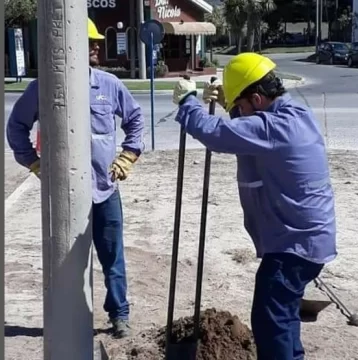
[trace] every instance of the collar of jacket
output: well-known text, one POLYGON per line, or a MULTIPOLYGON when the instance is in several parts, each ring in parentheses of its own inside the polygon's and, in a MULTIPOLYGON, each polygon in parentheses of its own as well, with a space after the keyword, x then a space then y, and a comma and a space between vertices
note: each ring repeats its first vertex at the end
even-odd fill
POLYGON ((95 70, 91 67, 89 67, 90 77, 90 86, 93 88, 98 88, 99 86, 99 81, 96 75, 96 74, 95 70))
POLYGON ((266 110, 268 112, 277 112, 277 110, 284 106, 289 102, 293 99, 292 98, 290 94, 286 92, 281 96, 277 97, 266 110))

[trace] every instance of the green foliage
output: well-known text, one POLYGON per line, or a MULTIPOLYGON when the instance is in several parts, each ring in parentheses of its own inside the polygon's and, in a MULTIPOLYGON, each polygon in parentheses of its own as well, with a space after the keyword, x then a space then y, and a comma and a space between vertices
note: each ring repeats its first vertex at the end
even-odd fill
POLYGON ((204 57, 200 60, 199 65, 200 67, 204 68, 215 67, 219 67, 219 63, 218 59, 213 59, 211 62, 210 59, 208 57, 204 57))
POLYGON ((205 21, 210 22, 214 24, 216 28, 216 36, 219 36, 227 33, 227 26, 226 19, 223 12, 223 8, 218 6, 214 6, 213 8, 213 12, 211 13, 207 13, 204 15, 205 21))
POLYGON ((255 36, 260 43, 263 24, 264 24, 263 19, 266 14, 269 14, 277 8, 274 0, 223 0, 223 11, 227 22, 232 32, 236 34, 238 46, 238 52, 240 52, 242 35, 245 25, 247 28, 247 50, 252 51, 254 46, 255 36))
POLYGON ((37 4, 37 0, 5 0, 4 4, 5 16, 5 26, 6 28, 14 26, 20 26, 36 18, 37 4))
POLYGON ((245 25, 247 20, 246 5, 246 0, 223 0, 223 13, 225 17, 228 24, 233 32, 241 32, 245 25))

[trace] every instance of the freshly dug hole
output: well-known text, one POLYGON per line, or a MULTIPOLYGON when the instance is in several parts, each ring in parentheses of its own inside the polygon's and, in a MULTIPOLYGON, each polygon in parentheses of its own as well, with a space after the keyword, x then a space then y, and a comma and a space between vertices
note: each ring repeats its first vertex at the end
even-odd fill
MULTIPOLYGON (((251 330, 245 325, 241 323, 237 316, 232 316, 229 312, 221 311, 217 311, 214 309, 208 309, 201 313, 200 332, 200 342, 199 340, 196 360, 256 360, 256 349, 251 330)), ((176 320, 173 324, 173 335, 172 342, 177 344, 189 342, 193 336, 193 317, 186 317, 176 320)), ((165 327, 160 329, 152 338, 155 343, 158 350, 155 360, 164 359, 166 336, 165 327)), ((140 347, 132 347, 130 359, 141 359, 154 360, 153 347, 140 347)))

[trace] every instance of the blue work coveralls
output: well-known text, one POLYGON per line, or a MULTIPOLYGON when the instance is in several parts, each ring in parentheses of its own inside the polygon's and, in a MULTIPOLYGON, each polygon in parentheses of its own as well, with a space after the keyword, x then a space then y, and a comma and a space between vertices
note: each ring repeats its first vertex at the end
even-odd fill
POLYGON ((232 120, 209 115, 195 96, 189 95, 180 106, 176 119, 185 128, 187 132, 213 152, 237 154, 237 175, 239 194, 244 215, 244 226, 254 243, 258 258, 262 258, 256 277, 251 322, 258 353, 258 360, 303 360, 304 350, 300 340, 300 322, 299 309, 306 285, 319 275, 325 263, 332 261, 336 256, 336 230, 334 201, 324 140, 312 113, 308 108, 294 101, 289 94, 285 93, 274 101, 266 111, 257 111, 253 116, 239 117, 231 116, 232 120))
MULTIPOLYGON (((123 150, 131 151, 139 156, 144 149, 143 139, 144 121, 141 108, 121 81, 113 75, 90 67, 90 95, 92 167, 93 230, 93 240, 104 274, 107 293, 104 305, 104 309, 112 320, 122 319, 127 320, 129 316, 129 305, 127 299, 127 286, 123 239, 123 219, 121 199, 117 183, 112 181, 108 170, 116 156, 116 131, 117 127, 115 114, 122 118, 121 127, 125 134, 125 138, 122 144, 123 150)), ((39 158, 30 140, 30 132, 39 116, 38 81, 34 80, 30 83, 25 91, 15 104, 7 125, 7 138, 16 160, 19 164, 28 167, 39 158)))

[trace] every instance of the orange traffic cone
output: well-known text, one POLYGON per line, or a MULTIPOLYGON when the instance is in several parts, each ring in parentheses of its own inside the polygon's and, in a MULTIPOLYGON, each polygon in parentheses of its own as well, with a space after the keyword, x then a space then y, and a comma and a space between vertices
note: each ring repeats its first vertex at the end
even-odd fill
POLYGON ((39 157, 41 153, 41 141, 40 130, 40 126, 39 121, 37 126, 36 143, 36 151, 38 155, 39 157))

